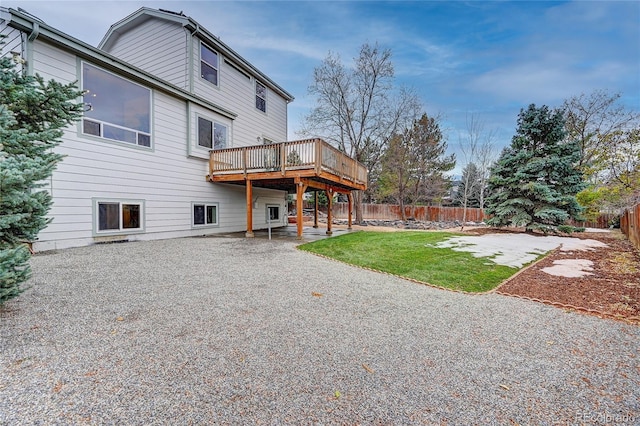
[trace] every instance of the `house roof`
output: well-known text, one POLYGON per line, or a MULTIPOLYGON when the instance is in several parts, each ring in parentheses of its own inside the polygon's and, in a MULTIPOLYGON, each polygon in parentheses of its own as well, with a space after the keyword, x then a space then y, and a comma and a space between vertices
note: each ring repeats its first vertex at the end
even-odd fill
POLYGON ((167 93, 176 97, 202 106, 231 119, 235 119, 237 114, 206 99, 191 93, 142 70, 107 53, 48 25, 36 17, 21 9, 17 10, 0 7, 0 16, 7 25, 27 33, 29 40, 41 39, 66 51, 71 52, 83 59, 89 60, 95 64, 160 91, 167 93))
POLYGON ((176 23, 182 26, 194 36, 199 37, 209 45, 220 52, 225 58, 232 61, 234 65, 260 80, 270 88, 281 96, 288 102, 295 100, 293 96, 223 42, 216 36, 203 27, 195 20, 185 15, 181 12, 177 13, 161 9, 154 9, 143 7, 130 15, 112 25, 107 32, 98 46, 101 49, 109 50, 118 39, 121 34, 133 28, 150 19, 160 19, 176 23))

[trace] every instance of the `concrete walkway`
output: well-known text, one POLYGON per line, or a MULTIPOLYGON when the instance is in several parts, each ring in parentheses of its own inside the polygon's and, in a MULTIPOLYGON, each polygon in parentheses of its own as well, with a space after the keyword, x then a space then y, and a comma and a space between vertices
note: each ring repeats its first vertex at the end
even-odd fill
MULTIPOLYGON (((297 240, 297 228, 295 224, 290 224, 287 226, 275 228, 271 229, 271 238, 275 240, 285 240, 301 242, 308 242, 328 238, 332 236, 337 236, 352 232, 355 230, 350 230, 343 226, 332 226, 332 235, 327 235, 326 223, 321 223, 318 228, 306 225, 303 228, 302 240, 297 240)), ((254 238, 265 239, 269 239, 269 233, 267 229, 261 229, 259 230, 254 230, 254 238)), ((240 238, 244 237, 244 232, 228 234, 229 237, 240 238)))

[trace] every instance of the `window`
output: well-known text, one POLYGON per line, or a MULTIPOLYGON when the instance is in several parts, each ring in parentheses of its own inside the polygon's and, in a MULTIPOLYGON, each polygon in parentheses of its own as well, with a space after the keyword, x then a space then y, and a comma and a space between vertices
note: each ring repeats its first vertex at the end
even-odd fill
POLYGON ((87 109, 84 114, 82 133, 145 147, 151 147, 151 90, 132 82, 86 63, 82 63, 82 85, 85 92, 83 99, 87 109))
POLYGON ((280 206, 278 205, 267 205, 267 222, 276 222, 280 220, 280 206))
POLYGON ((201 59, 201 77, 206 80, 217 86, 218 84, 218 54, 201 43, 200 55, 201 59))
POLYGON ((209 226, 218 225, 218 207, 217 203, 193 203, 193 227, 205 226, 209 226))
POLYGON ((97 223, 96 232, 100 233, 126 231, 139 231, 143 230, 143 203, 139 201, 102 201, 98 200, 95 204, 97 212, 97 223))
POLYGON ((222 149, 227 147, 227 127, 219 123, 211 121, 201 117, 198 117, 198 146, 211 149, 222 149))
POLYGON ((266 112, 266 107, 267 91, 266 87, 262 84, 260 82, 256 81, 255 87, 256 95, 256 108, 263 112, 266 112))

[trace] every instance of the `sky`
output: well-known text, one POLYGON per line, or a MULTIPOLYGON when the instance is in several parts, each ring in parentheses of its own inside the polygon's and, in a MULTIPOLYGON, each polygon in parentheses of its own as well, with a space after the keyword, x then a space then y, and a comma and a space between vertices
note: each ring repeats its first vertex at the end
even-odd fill
POLYGON ((308 93, 314 70, 330 52, 339 55, 345 64, 350 64, 364 43, 375 43, 392 51, 396 85, 412 88, 418 95, 427 114, 441 117, 441 127, 447 139, 449 150, 458 154, 471 116, 483 123, 484 134, 492 133, 498 150, 509 143, 516 130, 518 112, 530 104, 560 107, 565 99, 599 90, 621 94, 620 103, 630 110, 640 112, 640 1, 412 1, 371 2, 367 1, 233 1, 31 1, 1 0, 0 6, 24 9, 54 27, 96 47, 110 26, 143 6, 183 12, 197 21, 295 97, 289 107, 288 140, 298 139, 301 123, 314 105, 314 99, 308 93))

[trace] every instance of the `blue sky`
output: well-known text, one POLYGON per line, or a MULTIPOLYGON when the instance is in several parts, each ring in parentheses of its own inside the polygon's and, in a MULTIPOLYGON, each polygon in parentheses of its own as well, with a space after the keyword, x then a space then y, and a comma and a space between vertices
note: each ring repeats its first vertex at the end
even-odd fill
POLYGON ((507 145, 514 134, 518 112, 530 104, 560 106, 565 98, 600 89, 622 93, 622 103, 631 110, 640 111, 640 1, 588 1, 566 2, 536 1, 503 1, 497 2, 463 1, 380 2, 358 1, 317 2, 251 1, 152 1, 22 1, 2 0, 2 6, 25 9, 61 31, 96 46, 110 26, 142 6, 180 11, 195 19, 296 97, 289 107, 289 139, 296 139, 301 120, 314 104, 307 94, 313 71, 330 51, 338 54, 348 64, 364 42, 375 43, 392 50, 397 83, 414 88, 429 115, 440 115, 451 153, 456 151, 470 113, 485 122, 485 131, 495 131, 498 146, 507 145))

